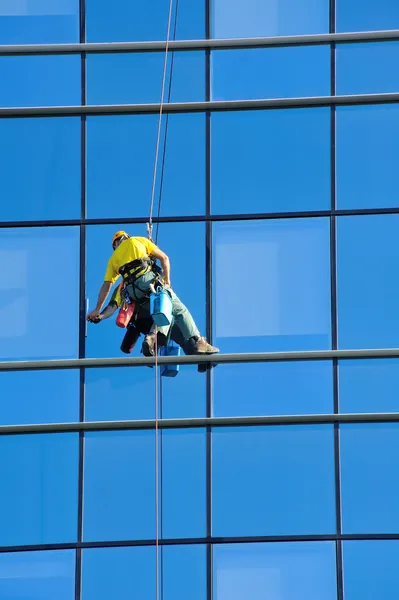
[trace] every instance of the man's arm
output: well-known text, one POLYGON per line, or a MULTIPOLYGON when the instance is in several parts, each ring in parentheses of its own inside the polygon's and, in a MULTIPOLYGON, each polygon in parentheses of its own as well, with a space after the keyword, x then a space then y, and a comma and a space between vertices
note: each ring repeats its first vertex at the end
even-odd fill
POLYGON ((88 314, 87 319, 90 320, 99 316, 101 310, 107 298, 112 286, 112 281, 104 281, 101 287, 99 292, 97 301, 96 308, 88 314))
POLYGON ((151 255, 160 260, 164 275, 165 283, 170 286, 171 285, 170 280, 170 262, 168 256, 162 251, 158 248, 152 250, 151 255))

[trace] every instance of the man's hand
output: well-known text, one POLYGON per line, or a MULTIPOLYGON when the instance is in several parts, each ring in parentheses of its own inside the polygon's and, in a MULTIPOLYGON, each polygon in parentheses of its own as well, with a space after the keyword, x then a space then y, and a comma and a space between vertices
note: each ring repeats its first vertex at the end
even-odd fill
POLYGON ((94 323, 99 323, 102 319, 103 318, 101 314, 96 310, 92 310, 87 316, 87 321, 94 323))

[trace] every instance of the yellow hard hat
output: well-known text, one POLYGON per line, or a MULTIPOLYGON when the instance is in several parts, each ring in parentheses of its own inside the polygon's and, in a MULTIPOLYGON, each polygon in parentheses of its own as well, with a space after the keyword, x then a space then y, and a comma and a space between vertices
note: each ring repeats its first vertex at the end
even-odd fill
POLYGON ((128 236, 128 234, 124 231, 117 231, 114 235, 112 239, 112 247, 114 247, 114 244, 117 239, 123 236, 129 237, 128 236))

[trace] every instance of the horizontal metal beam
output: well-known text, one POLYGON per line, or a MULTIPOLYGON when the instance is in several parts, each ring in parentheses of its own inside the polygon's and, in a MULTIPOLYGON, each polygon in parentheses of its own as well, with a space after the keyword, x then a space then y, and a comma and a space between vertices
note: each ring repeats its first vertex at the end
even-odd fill
POLYGON ((330 414, 248 416, 226 417, 161 419, 141 420, 74 422, 66 423, 7 425, 0 426, 0 435, 43 434, 89 432, 148 430, 192 429, 246 427, 301 425, 315 425, 359 423, 394 423, 399 422, 399 412, 392 413, 352 413, 330 414))
MULTIPOLYGON (((350 43, 392 41, 399 40, 399 30, 379 30, 379 31, 314 34, 306 35, 243 38, 184 40, 169 40, 169 51, 229 50, 257 48, 318 45, 350 43)), ((68 54, 138 53, 163 52, 166 48, 166 41, 116 42, 88 43, 52 44, 0 45, 0 56, 68 54)))
MULTIPOLYGON (((346 216, 366 216, 399 214, 399 207, 391 207, 387 208, 363 208, 328 210, 273 212, 261 213, 234 213, 202 215, 153 216, 153 223, 174 223, 244 221, 281 219, 322 218, 346 216)), ((99 218, 46 220, 24 221, 0 221, 0 229, 15 228, 62 227, 71 227, 85 225, 91 226, 98 225, 143 224, 148 223, 148 217, 132 217, 113 218, 99 218)))
MULTIPOLYGON (((270 99, 192 102, 167 103, 162 105, 162 110, 165 114, 231 111, 267 110, 287 108, 309 108, 335 106, 370 105, 399 103, 399 93, 380 93, 378 94, 363 94, 332 96, 324 96, 289 98, 274 98, 270 99)), ((31 117, 53 117, 90 116, 100 116, 144 114, 159 114, 161 106, 158 102, 150 104, 123 104, 71 106, 8 107, 0 108, 0 118, 31 117)))
POLYGON ((158 541, 154 539, 140 539, 72 542, 48 544, 37 544, 10 546, 0 546, 0 553, 8 553, 42 551, 85 549, 154 546, 158 544, 164 546, 213 544, 217 545, 232 544, 275 543, 294 543, 338 541, 399 540, 399 533, 378 533, 333 534, 329 533, 321 534, 295 535, 269 535, 247 536, 218 536, 183 538, 160 538, 158 541))
MULTIPOLYGON (((389 348, 387 349, 361 349, 300 351, 272 352, 216 354, 210 355, 183 355, 178 357, 168 356, 157 356, 157 365, 174 364, 184 365, 208 363, 209 364, 257 363, 274 362, 334 360, 372 358, 399 358, 399 348, 389 348)), ((110 358, 87 358, 40 360, 18 361, 0 361, 0 371, 10 371, 43 370, 90 368, 128 367, 154 367, 156 357, 125 357, 110 358)))

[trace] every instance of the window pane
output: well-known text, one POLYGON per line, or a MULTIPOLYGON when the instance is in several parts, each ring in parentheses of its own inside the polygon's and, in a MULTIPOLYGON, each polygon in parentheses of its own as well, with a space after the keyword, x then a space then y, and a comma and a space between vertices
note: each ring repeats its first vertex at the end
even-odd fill
POLYGON ((328 46, 295 47, 217 51, 212 52, 212 100, 232 100, 329 95, 330 91, 330 50, 328 46), (263 77, 258 77, 261 72, 263 77))
MULTIPOLYGON (((87 76, 88 104, 114 104, 157 103, 161 102, 161 95, 164 64, 164 52, 129 54, 101 54, 87 55, 87 76), (125 77, 128 72, 130 77, 125 77), (136 85, 139 80, 141 85, 136 85)), ((190 101, 205 101, 205 54, 201 52, 179 52, 174 55, 173 66, 173 78, 171 88, 171 102, 190 101)), ((171 56, 168 56, 168 70, 165 85, 165 92, 164 101, 167 102, 170 83, 171 63, 171 56)))
POLYGON ((329 210, 330 204, 330 109, 315 109, 231 112, 212 114, 212 212, 216 214, 229 213, 258 213, 315 210, 329 210))
MULTIPOLYGON (((169 223, 159 225, 159 230, 154 226, 153 235, 162 250, 168 254, 171 264, 171 282, 175 292, 190 311, 201 333, 205 332, 205 320, 206 316, 205 295, 206 291, 205 278, 205 223, 169 223), (190 251, 181 251, 190 243, 190 251)), ((94 307, 98 295, 98 291, 103 281, 107 263, 112 253, 111 241, 115 232, 119 230, 126 230, 130 235, 147 236, 145 225, 119 225, 93 226, 87 227, 87 294, 90 299, 90 307, 94 307)), ((123 330, 115 325, 116 314, 106 321, 96 325, 89 324, 86 351, 86 355, 92 357, 121 356, 120 345, 125 334, 123 330)), ((131 356, 139 355, 144 337, 140 336, 131 356)), ((180 379, 178 375, 176 382, 180 379)))
POLYGON ((1 300, 0 317, 0 358, 4 360, 16 359, 21 360, 37 359, 76 358, 78 353, 79 285, 79 228, 42 227, 21 229, 2 229, 0 235, 0 296, 1 300), (58 321, 50 307, 62 301, 62 320, 58 321))
POLYGON ((337 0, 336 4, 337 18, 336 16, 337 31, 340 32, 383 30, 399 29, 399 6, 396 0, 380 0, 378 3, 374 2, 364 2, 364 0, 337 0))
POLYGON ((3 398, 9 398, 13 400, 1 402, 0 424, 4 425, 19 424, 50 423, 70 422, 79 421, 79 370, 22 371, 0 372, 0 387, 2 391, 3 398))
POLYGON ((399 593, 399 572, 397 568, 399 557, 399 540, 374 540, 372 541, 344 541, 343 546, 344 570, 344 591, 346 600, 357 600, 361 598, 365 600, 375 600, 375 598, 384 598, 384 600, 397 600, 399 593))
POLYGON ((333 413, 333 400, 332 365, 328 362, 312 362, 304 362, 221 365, 214 371, 214 416, 234 416, 241 415, 245 416, 320 413, 333 413))
POLYGON ((284 35, 295 35, 317 33, 327 33, 329 29, 329 5, 327 0, 275 0, 271 2, 260 2, 256 0, 240 0, 233 3, 228 0, 215 0, 212 4, 212 37, 217 38, 246 37, 262 37, 284 35))
POLYGON ((393 274, 399 270, 399 251, 397 243, 397 235, 399 215, 374 215, 367 216, 339 217, 337 229, 338 249, 338 328, 340 348, 376 348, 397 347, 399 342, 399 333, 396 326, 397 308, 399 301, 399 289, 397 279, 393 274))
POLYGON ((399 172, 396 168, 393 158, 399 154, 399 106, 393 105, 383 105, 379 106, 345 107, 337 107, 337 208, 346 209, 393 207, 397 207, 397 192, 399 185, 399 172))
POLYGON ((213 551, 214 567, 214 600, 265 600, 265 598, 287 600, 336 600, 335 544, 331 542, 308 542, 304 543, 260 543, 225 545, 215 546, 213 551))
MULTIPOLYGON (((148 400, 148 392, 154 390, 154 381, 155 373, 153 369, 143 367, 130 370, 114 368, 98 369, 86 369, 85 419, 88 421, 150 419, 155 419, 155 403, 148 400)), ((177 377, 173 378, 162 377, 162 397, 160 401, 159 418, 193 418, 206 416, 206 377, 197 373, 197 365, 190 366, 181 365, 177 377)))
POLYGON ((2 81, 7 81, 7 85, 0 88, 0 107, 14 106, 18 107, 29 106, 80 105, 81 101, 81 90, 80 71, 81 59, 79 55, 61 56, 6 56, 0 57, 0 77, 2 81))
MULTIPOLYGON (((166 3, 162 0, 155 0, 150 3, 133 3, 129 0, 121 0, 116 4, 111 4, 105 0, 86 0, 87 42, 94 42, 137 41, 166 40, 169 8, 169 2, 166 3)), ((179 3, 176 24, 176 39, 200 39, 205 37, 205 2, 201 0, 181 0, 179 3)), ((171 38, 173 37, 176 8, 174 9, 172 19, 171 38)))
POLYGON ((303 219, 291 219, 217 223, 214 227, 214 265, 214 340, 223 352, 243 352, 324 349, 330 347, 330 325, 329 220, 321 218, 303 219), (255 274, 248 278, 247 272, 255 274))
POLYGON ((50 43, 66 43, 79 42, 79 0, 58 0, 54 2, 43 0, 31 0, 27 1, 15 0, 1 0, 0 9, 0 44, 27 44, 50 43))
POLYGON ((213 504, 213 536, 290 535, 324 534, 335 532, 334 459, 333 428, 329 426, 268 426, 217 430, 213 431, 212 457, 213 463, 212 482, 213 504))
MULTIPOLYGON (((86 436, 85 455, 84 537, 86 541, 97 540, 155 539, 155 431, 133 431, 112 433, 90 434, 86 436)), ((170 431, 164 433, 162 438, 162 511, 160 506, 163 537, 191 537, 205 535, 205 433, 190 429, 190 433, 170 431)), ((161 459, 158 466, 161 470, 161 459)))
MULTIPOLYGON (((92 117, 87 119, 87 180, 88 214, 89 218, 120 218, 149 216, 158 125, 158 115, 135 115, 131 116, 92 117)), ((163 116, 161 138, 154 207, 154 216, 158 214, 161 178, 161 169, 166 128, 168 124, 163 184, 160 216, 194 215, 203 214, 205 210, 205 114, 182 114, 163 116)))
POLYGON ((399 441, 399 428, 396 424, 348 425, 341 425, 341 463, 342 525, 343 533, 389 533, 399 531, 399 517, 397 508, 399 500, 399 485, 398 478, 394 475, 397 471, 397 449, 399 441))
POLYGON ((336 80, 337 94, 363 94, 397 92, 397 78, 396 71, 399 60, 399 42, 389 42, 387 43, 373 43, 338 45, 336 50, 337 72, 336 80))
MULTIPOLYGON (((82 600, 108 600, 112 598, 140 598, 140 600, 154 600, 155 594, 156 555, 154 547, 128 547, 120 548, 87 549, 83 551, 83 573, 82 600)), ((190 600, 206 600, 206 550, 204 546, 185 546, 164 546, 159 548, 160 563, 162 567, 160 574, 163 600, 186 600, 189 594, 190 600)))
POLYGON ((77 529, 78 455, 78 434, 35 434, 31 435, 0 436, 0 478, 2 482, 2 492, 0 502, 0 545, 4 546, 34 544, 67 543, 76 541, 77 529))
MULTIPOLYGON (((80 118, 59 118, 46 118, 0 119, 0 133, 2 144, 0 151, 2 186, 4 201, 0 203, 0 221, 73 219, 80 217, 80 199, 81 193, 80 170, 80 118)), ((37 232, 38 240, 43 232, 37 232)), ((6 235, 2 231, 1 236, 6 235)))
POLYGON ((52 551, 0 553, 0 597, 5 600, 73 600, 75 596, 75 551, 70 550, 52 551))
POLYGON ((394 359, 388 359, 368 360, 363 359, 359 360, 339 361, 339 392, 340 412, 350 413, 361 412, 399 412, 399 399, 398 395, 399 383, 399 362, 394 359))

